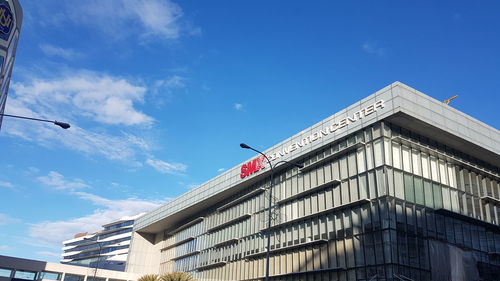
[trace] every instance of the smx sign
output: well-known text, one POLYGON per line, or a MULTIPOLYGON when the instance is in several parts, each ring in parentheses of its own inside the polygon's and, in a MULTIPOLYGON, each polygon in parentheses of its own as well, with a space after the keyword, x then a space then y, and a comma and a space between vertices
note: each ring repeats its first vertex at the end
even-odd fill
POLYGON ((241 169, 240 178, 242 179, 261 170, 265 168, 265 159, 264 155, 254 159, 247 163, 243 165, 242 165, 241 169))
MULTIPOLYGON (((271 154, 267 155, 270 161, 274 161, 301 148, 311 144, 346 127, 350 124, 354 123, 384 108, 385 106, 384 100, 379 100, 356 112, 349 116, 345 116, 337 122, 335 121, 311 134, 306 136, 286 147, 282 147, 271 154)), ((265 168, 265 158, 262 156, 243 165, 241 168, 240 178, 242 179, 265 168)))

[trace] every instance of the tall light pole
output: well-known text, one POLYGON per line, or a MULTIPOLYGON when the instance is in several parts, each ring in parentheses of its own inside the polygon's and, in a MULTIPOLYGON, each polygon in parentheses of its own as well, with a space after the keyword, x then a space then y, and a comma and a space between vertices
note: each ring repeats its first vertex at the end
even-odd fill
POLYGON ((274 164, 273 166, 269 158, 265 154, 260 151, 253 148, 241 142, 240 146, 241 148, 253 150, 261 155, 266 159, 269 166, 271 170, 271 174, 270 176, 271 180, 269 189, 268 212, 268 227, 266 233, 267 239, 266 260, 266 264, 265 281, 269 281, 270 259, 271 233, 270 228, 271 230, 272 208, 272 189, 274 185, 274 168, 278 165, 282 163, 287 163, 294 166, 299 168, 303 168, 303 165, 298 164, 282 160, 274 164))
POLYGON ((15 118, 31 120, 45 122, 53 123, 53 124, 58 126, 64 129, 66 129, 70 128, 70 124, 62 122, 43 119, 29 117, 21 116, 6 114, 1 113, 0 116, 10 117, 15 118))
POLYGON ((101 254, 102 248, 102 246, 100 242, 98 242, 98 237, 99 236, 95 235, 95 239, 88 238, 84 238, 84 240, 88 241, 92 241, 96 242, 99 247, 99 252, 96 263, 95 264, 93 280, 91 281, 96 281, 96 274, 98 269, 99 259, 101 254))

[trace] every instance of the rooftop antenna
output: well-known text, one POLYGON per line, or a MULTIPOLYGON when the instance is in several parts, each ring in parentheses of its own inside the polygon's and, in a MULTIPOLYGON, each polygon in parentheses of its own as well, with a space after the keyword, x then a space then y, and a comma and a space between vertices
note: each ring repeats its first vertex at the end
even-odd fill
POLYGON ((443 101, 443 103, 447 104, 447 106, 450 102, 452 100, 458 97, 458 95, 454 95, 454 96, 450 98, 443 101))

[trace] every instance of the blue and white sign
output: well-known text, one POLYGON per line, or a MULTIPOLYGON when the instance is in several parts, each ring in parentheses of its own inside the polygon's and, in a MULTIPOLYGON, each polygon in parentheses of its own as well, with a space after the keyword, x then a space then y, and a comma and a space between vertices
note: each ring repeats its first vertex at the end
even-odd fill
POLYGON ((12 29, 14 21, 14 18, 9 5, 6 1, 2 0, 1 2, 0 0, 0 38, 7 41, 9 39, 10 33, 12 29))

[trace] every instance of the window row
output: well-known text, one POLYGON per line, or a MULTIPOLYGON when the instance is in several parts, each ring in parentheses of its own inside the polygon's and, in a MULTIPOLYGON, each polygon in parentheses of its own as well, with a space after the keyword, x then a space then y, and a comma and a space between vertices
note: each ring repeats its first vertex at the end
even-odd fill
POLYGON ((195 239, 172 248, 165 250, 161 252, 162 259, 167 260, 187 254, 191 253, 197 250, 198 250, 197 243, 197 239, 195 239))
POLYGON ((203 233, 205 230, 205 222, 204 220, 200 220, 200 222, 194 224, 171 235, 168 230, 164 232, 164 236, 163 243, 162 247, 166 247, 177 243, 185 240, 191 237, 196 237, 203 233))

